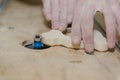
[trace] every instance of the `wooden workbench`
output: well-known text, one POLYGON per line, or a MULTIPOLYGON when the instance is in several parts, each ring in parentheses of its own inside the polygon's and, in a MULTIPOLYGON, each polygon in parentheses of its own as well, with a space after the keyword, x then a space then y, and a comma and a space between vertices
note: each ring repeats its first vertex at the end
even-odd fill
POLYGON ((120 55, 116 50, 112 52, 108 51, 109 52, 95 52, 95 55, 89 55, 84 52, 84 50, 75 50, 66 48, 61 46, 51 47, 47 49, 41 50, 36 50, 28 49, 22 46, 22 42, 33 39, 36 33, 40 33, 45 32, 50 30, 50 25, 47 25, 42 13, 42 7, 38 5, 29 5, 29 4, 14 0, 10 0, 7 5, 4 11, 0 16, 0 80, 120 80, 120 55))

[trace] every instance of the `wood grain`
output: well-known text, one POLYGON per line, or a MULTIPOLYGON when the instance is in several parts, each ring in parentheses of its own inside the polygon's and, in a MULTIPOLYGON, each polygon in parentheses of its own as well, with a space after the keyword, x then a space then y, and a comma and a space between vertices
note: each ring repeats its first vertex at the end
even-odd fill
POLYGON ((0 80, 120 80, 120 55, 116 50, 113 52, 107 51, 109 52, 95 52, 95 55, 89 55, 84 52, 84 50, 74 50, 59 46, 48 48, 50 49, 42 50, 31 50, 26 48, 22 46, 22 42, 26 40, 32 40, 36 33, 42 34, 40 33, 45 32, 46 32, 50 30, 49 25, 47 25, 42 13, 42 9, 41 6, 32 6, 22 2, 15 0, 10 0, 6 8, 2 14, 0 16, 0 80))

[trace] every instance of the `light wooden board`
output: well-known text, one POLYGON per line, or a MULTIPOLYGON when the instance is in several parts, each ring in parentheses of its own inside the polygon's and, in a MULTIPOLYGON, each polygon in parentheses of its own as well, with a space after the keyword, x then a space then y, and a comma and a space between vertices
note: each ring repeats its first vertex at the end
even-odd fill
POLYGON ((48 48, 50 49, 42 50, 31 50, 23 47, 22 45, 22 41, 34 39, 33 38, 36 33, 40 33, 45 32, 50 30, 49 25, 44 24, 46 23, 43 16, 41 6, 34 6, 14 0, 10 0, 6 8, 2 14, 0 16, 0 80, 120 80, 120 56, 118 52, 117 51, 111 52, 95 52, 95 55, 89 55, 84 52, 84 50, 74 50, 59 46, 48 48))

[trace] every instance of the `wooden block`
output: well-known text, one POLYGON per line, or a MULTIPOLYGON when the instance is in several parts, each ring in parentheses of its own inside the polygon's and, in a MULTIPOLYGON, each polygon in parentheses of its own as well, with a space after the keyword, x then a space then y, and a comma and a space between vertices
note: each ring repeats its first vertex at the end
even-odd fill
MULTIPOLYGON (((51 31, 44 33, 41 34, 42 40, 43 43, 51 46, 60 45, 70 48, 75 48, 72 44, 71 37, 69 36, 64 35, 63 33, 57 30, 51 30, 51 31)), ((94 46, 96 50, 101 51, 107 51, 108 49, 106 40, 99 31, 95 30, 94 31, 94 46)), ((81 40, 81 44, 79 48, 79 49, 82 48, 84 48, 83 40, 82 42, 81 40)))

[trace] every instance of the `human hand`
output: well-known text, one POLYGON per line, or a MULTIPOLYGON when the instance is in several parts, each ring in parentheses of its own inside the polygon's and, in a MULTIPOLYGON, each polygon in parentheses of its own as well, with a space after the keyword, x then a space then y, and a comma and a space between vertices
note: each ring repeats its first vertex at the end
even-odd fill
POLYGON ((76 0, 43 0, 43 11, 45 16, 48 21, 51 21, 52 25, 52 29, 56 29, 61 31, 65 31, 67 26, 67 24, 72 22, 73 14, 74 7, 76 3, 76 0))
POLYGON ((103 13, 105 21, 106 27, 106 31, 108 46, 110 48, 114 48, 115 44, 115 33, 116 35, 115 27, 117 27, 117 29, 119 32, 120 34, 120 9, 119 2, 116 0, 78 0, 75 10, 75 12, 73 16, 74 16, 72 23, 73 23, 72 26, 72 42, 73 44, 79 46, 77 45, 81 45, 80 44, 81 39, 83 39, 84 45, 87 52, 93 52, 94 48, 93 31, 94 16, 97 10, 98 11, 99 11, 103 13))

